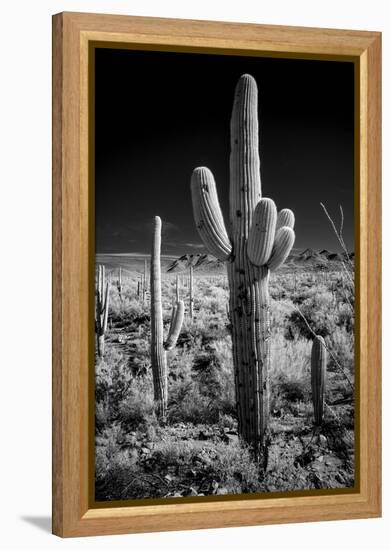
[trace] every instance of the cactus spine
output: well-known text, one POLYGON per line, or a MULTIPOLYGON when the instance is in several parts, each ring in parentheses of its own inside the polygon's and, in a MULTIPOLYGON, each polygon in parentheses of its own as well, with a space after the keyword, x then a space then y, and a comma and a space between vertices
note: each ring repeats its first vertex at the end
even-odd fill
POLYGON ((95 326, 95 330, 97 337, 97 349, 99 357, 103 357, 105 345, 104 339, 107 328, 109 303, 109 283, 106 279, 105 272, 105 266, 99 264, 98 269, 98 276, 96 292, 95 326))
POLYGON ((313 403, 315 424, 319 426, 322 424, 324 408, 325 380, 327 357, 327 353, 324 339, 320 336, 315 336, 312 346, 311 361, 311 376, 312 398, 313 403))
POLYGON ((230 292, 230 318, 232 326, 233 359, 240 435, 253 449, 257 457, 263 459, 265 466, 267 457, 269 402, 270 324, 270 306, 268 284, 270 270, 279 267, 293 247, 294 233, 291 226, 282 225, 276 234, 277 224, 287 221, 292 224, 294 220, 293 213, 281 211, 278 216, 274 201, 261 197, 260 163, 258 148, 258 123, 257 108, 258 98, 256 82, 250 75, 242 75, 236 87, 231 122, 230 191, 230 233, 227 232, 219 204, 214 178, 210 170, 204 167, 196 168, 193 173, 191 183, 194 217, 200 235, 205 245, 218 259, 227 261, 228 277, 230 292))
POLYGON ((153 241, 152 245, 150 287, 151 293, 151 360, 154 390, 154 397, 157 407, 157 414, 165 422, 167 407, 167 360, 166 353, 175 347, 183 323, 184 311, 184 305, 183 301, 177 301, 173 309, 168 337, 164 343, 163 322, 161 288, 161 266, 160 261, 161 239, 161 221, 160 217, 155 217, 154 222, 153 241))

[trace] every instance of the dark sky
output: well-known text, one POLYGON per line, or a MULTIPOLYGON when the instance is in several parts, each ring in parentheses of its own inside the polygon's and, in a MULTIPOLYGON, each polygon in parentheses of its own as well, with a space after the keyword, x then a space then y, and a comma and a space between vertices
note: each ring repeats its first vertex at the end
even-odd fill
POLYGON ((164 222, 162 252, 169 254, 196 253, 204 250, 193 221, 190 190, 190 178, 193 168, 201 165, 208 166, 214 173, 226 222, 228 227, 229 149, 229 127, 235 84, 242 73, 250 73, 258 83, 262 195, 273 199, 279 209, 289 207, 296 213, 296 248, 340 250, 329 224, 319 205, 323 201, 333 216, 337 217, 339 204, 343 205, 345 216, 345 239, 350 250, 353 246, 354 122, 354 67, 352 63, 327 61, 295 60, 164 52, 145 52, 110 49, 96 49, 95 121, 96 139, 95 167, 96 221, 96 251, 102 253, 149 252, 153 216, 159 215, 164 222))

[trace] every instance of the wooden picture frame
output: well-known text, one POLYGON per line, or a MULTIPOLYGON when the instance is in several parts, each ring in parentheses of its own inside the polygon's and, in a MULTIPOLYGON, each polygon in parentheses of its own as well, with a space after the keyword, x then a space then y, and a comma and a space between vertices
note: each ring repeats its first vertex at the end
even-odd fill
POLYGON ((63 537, 223 527, 326 520, 379 517, 381 512, 381 161, 381 34, 376 32, 288 27, 76 13, 63 13, 53 16, 53 533, 63 537), (155 504, 145 501, 135 506, 95 507, 91 496, 89 440, 93 425, 89 408, 92 396, 89 383, 93 335, 89 329, 89 314, 94 295, 90 285, 91 263, 90 237, 93 194, 88 137, 94 128, 89 91, 90 45, 107 42, 125 44, 142 49, 223 53, 321 59, 349 59, 355 63, 357 108, 356 117, 356 176, 358 187, 356 206, 358 233, 356 237, 357 309, 356 356, 359 366, 356 394, 359 429, 357 440, 358 480, 354 490, 341 494, 322 492, 318 494, 285 496, 269 494, 260 498, 232 498, 226 497, 155 504))

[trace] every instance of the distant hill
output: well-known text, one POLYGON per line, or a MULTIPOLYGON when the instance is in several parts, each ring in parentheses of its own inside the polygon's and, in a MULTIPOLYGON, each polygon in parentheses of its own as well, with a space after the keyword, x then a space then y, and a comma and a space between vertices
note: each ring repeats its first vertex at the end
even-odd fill
MULTIPOLYGON (((326 268, 328 267, 332 268, 345 259, 345 254, 331 252, 326 249, 319 251, 317 251, 311 248, 308 248, 298 254, 291 254, 287 260, 288 265, 297 265, 326 268)), ((354 253, 350 253, 349 256, 350 260, 354 261, 354 253)))
POLYGON ((205 270, 209 271, 214 270, 219 270, 224 267, 224 263, 215 258, 213 255, 207 254, 186 254, 173 261, 167 266, 166 271, 172 273, 184 271, 192 265, 195 270, 205 270))

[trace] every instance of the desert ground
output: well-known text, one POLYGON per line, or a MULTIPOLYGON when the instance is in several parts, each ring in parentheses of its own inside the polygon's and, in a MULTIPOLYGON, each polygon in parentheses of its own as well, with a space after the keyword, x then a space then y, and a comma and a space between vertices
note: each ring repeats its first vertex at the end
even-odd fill
POLYGON ((178 292, 185 305, 185 318, 176 347, 167 354, 168 374, 168 408, 166 422, 160 423, 155 415, 150 357, 149 255, 97 255, 96 263, 104 266, 109 285, 109 307, 104 356, 95 358, 96 501, 276 492, 353 487, 354 481, 354 296, 343 269, 340 254, 308 249, 291 257, 286 265, 271 275, 270 283, 272 332, 270 384, 271 388, 270 421, 271 438, 266 468, 261 468, 238 437, 228 303, 228 284, 224 265, 208 255, 186 255, 181 258, 162 256, 162 292, 164 327, 168 330, 174 300, 178 292), (328 347, 324 418, 321 426, 315 426, 311 394, 310 358, 313 334, 322 335, 328 347), (189 267, 193 264, 194 315, 189 317, 189 267))

